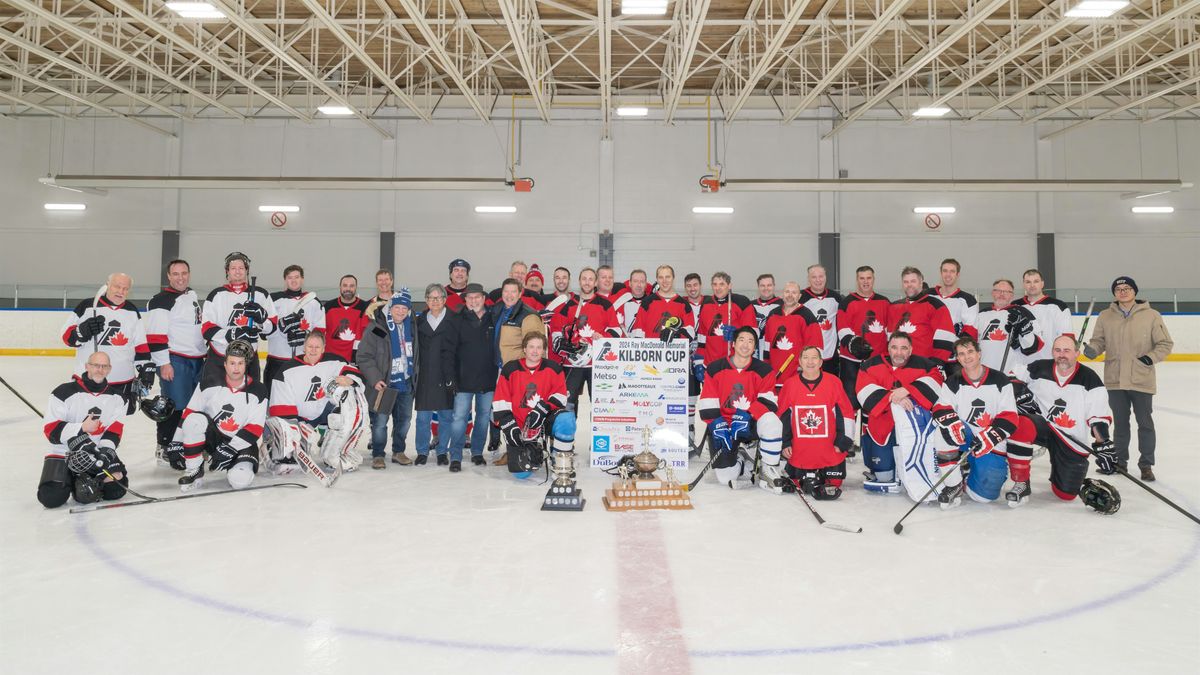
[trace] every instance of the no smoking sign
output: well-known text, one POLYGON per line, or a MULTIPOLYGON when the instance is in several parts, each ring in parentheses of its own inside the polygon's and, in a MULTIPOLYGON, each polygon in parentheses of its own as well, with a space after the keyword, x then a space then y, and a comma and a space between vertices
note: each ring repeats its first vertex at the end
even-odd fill
POLYGON ((287 222, 287 217, 285 213, 281 212, 275 212, 270 215, 270 222, 273 227, 277 229, 283 228, 287 222))

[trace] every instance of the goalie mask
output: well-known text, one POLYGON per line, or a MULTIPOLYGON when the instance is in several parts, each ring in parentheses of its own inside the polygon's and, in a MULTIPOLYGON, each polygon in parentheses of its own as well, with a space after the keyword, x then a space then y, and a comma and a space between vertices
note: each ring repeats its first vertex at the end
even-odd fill
POLYGON ((158 422, 162 422, 166 420, 175 412, 176 406, 172 400, 161 395, 150 398, 145 398, 141 400, 139 406, 142 412, 153 421, 158 422))
POLYGON ((249 342, 242 340, 234 340, 228 346, 226 350, 226 358, 231 357, 239 357, 244 359, 248 362, 252 359, 257 358, 257 354, 249 342))

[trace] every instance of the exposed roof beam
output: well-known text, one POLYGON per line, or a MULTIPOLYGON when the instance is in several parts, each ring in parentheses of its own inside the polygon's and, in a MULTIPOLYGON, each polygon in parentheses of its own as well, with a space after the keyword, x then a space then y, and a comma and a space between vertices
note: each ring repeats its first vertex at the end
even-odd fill
POLYGON ((1197 101, 1190 104, 1160 114, 1147 120, 1146 123, 1153 123, 1194 109, 1200 106, 1200 101, 1197 101))
POLYGON ((611 133, 612 99, 612 67, 611 63, 612 35, 612 0, 597 0, 597 10, 600 23, 598 29, 600 82, 599 82, 602 128, 602 138, 608 139, 611 133))
POLYGON ((980 22, 1010 3, 1010 0, 981 0, 976 5, 972 5, 967 11, 973 14, 959 26, 953 29, 948 29, 939 36, 936 44, 927 46, 923 52, 909 62, 901 73, 892 77, 887 84, 847 116, 845 120, 834 126, 823 138, 829 138, 886 99, 889 94, 896 88, 915 77, 941 54, 975 30, 980 22))
POLYGON ((1200 83, 1200 76, 1196 76, 1161 89, 1136 99, 1125 104, 1100 113, 1091 118, 1065 127, 1041 136, 1040 140, 1047 140, 1054 137, 1092 124, 1112 117, 1120 113, 1142 105, 1156 99, 1184 88, 1200 83))
POLYGON ((8 101, 12 103, 30 108, 58 118, 66 120, 74 118, 63 113, 19 97, 8 92, 0 91, 0 99, 8 101))
POLYGON ((892 4, 877 17, 875 23, 847 49, 845 53, 830 69, 826 71, 818 82, 784 117, 784 123, 790 122, 817 100, 824 90, 839 78, 849 66, 859 59, 872 43, 890 27, 894 19, 906 9, 912 0, 893 0, 892 4))
MULTIPOLYGON (((810 0, 791 0, 781 25, 774 29, 764 31, 770 37, 751 69, 734 99, 725 109, 726 120, 732 120, 748 100, 758 83, 773 66, 786 40, 810 3, 810 0)), ((753 41, 756 37, 751 34, 746 37, 753 41)))
POLYGON ((118 111, 101 103, 96 102, 51 84, 42 81, 32 76, 0 63, 0 73, 8 76, 26 81, 38 87, 54 93, 59 96, 79 103, 94 109, 123 119, 142 127, 163 135, 174 138, 175 134, 138 118, 118 111))
POLYGON ((664 76, 664 105, 663 110, 664 122, 671 123, 684 90, 684 86, 690 74, 691 66, 709 8, 711 0, 676 0, 675 23, 671 30, 675 39, 668 47, 664 59, 664 66, 671 73, 669 77, 664 76))
MULTIPOLYGON (((437 30, 425 21, 425 7, 419 6, 416 0, 398 0, 410 17, 414 20, 416 28, 431 49, 441 68, 459 88, 459 92, 483 122, 491 122, 488 111, 476 95, 475 88, 464 75, 457 62, 466 60, 460 54, 457 59, 448 52, 437 30)), ((303 0, 308 4, 315 0, 303 0)), ((454 28, 446 32, 452 33, 454 28)), ((476 43, 472 42, 472 48, 476 43)))
POLYGON ((530 95, 543 121, 550 122, 549 100, 552 96, 552 91, 548 88, 550 75, 546 69, 548 58, 544 47, 533 47, 542 32, 540 25, 535 0, 498 0, 508 32, 519 62, 523 78, 529 87, 530 95))
POLYGON ((1142 24, 1137 28, 1093 50, 1081 58, 1064 63, 1048 75, 1024 87, 1016 93, 1006 96, 987 109, 970 118, 976 120, 983 118, 1033 92, 1038 90, 1091 63, 1109 55, 1125 45, 1133 43, 1176 18, 1184 17, 1200 8, 1200 0, 1190 0, 1175 7, 1142 24))

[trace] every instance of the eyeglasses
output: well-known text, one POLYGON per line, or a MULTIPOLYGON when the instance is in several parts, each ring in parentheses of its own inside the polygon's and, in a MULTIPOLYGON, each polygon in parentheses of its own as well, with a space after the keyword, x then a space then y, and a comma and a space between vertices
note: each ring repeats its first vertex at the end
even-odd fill
POLYGON ((426 301, 429 302, 437 301, 440 302, 445 302, 445 296, 438 296, 426 296, 426 301))
POLYGON ((86 366, 103 370, 111 370, 113 366, 106 364, 100 364, 88 362, 86 366))
POLYGON ((1117 286, 1114 290, 1118 293, 1131 292, 1134 290, 1132 287, 1126 285, 1117 286))

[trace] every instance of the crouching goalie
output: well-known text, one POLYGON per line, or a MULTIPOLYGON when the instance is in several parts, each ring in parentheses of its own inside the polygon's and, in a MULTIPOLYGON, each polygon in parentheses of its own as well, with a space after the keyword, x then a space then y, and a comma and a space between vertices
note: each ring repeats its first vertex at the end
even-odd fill
POLYGON ((326 351, 326 338, 321 332, 311 332, 305 338, 303 356, 286 361, 274 371, 266 429, 265 451, 262 458, 265 467, 277 475, 289 474, 302 467, 328 485, 332 482, 322 465, 335 473, 355 471, 364 459, 353 449, 366 428, 367 406, 360 372, 340 356, 326 351))

